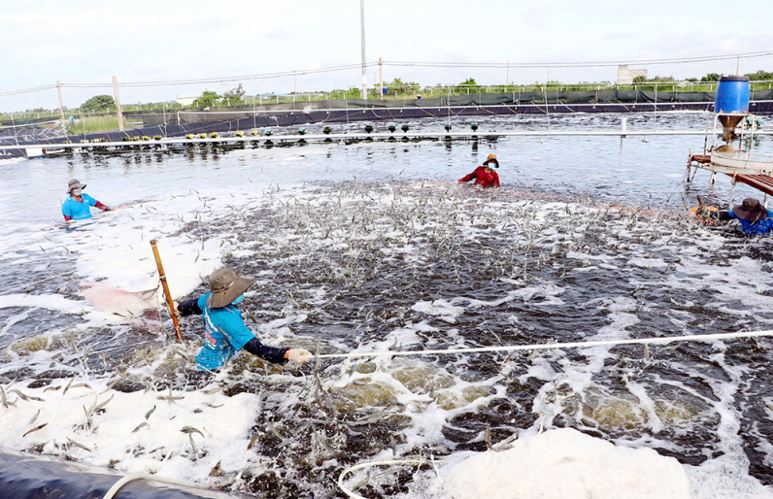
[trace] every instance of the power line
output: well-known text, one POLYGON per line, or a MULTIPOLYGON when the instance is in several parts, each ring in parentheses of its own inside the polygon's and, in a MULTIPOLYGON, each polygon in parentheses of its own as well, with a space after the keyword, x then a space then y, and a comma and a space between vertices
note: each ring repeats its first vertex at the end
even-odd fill
POLYGON ((23 94, 36 92, 45 90, 49 90, 55 88, 55 85, 43 85, 45 86, 32 87, 24 89, 0 91, 0 96, 6 96, 23 94))
MULTIPOLYGON (((263 79, 272 79, 285 77, 316 74, 350 70, 360 68, 362 64, 351 64, 347 65, 343 65, 309 69, 294 70, 270 73, 244 75, 181 80, 167 80, 149 81, 121 82, 121 87, 138 87, 171 86, 192 85, 256 80, 263 79)), ((112 86, 112 83, 103 82, 73 82, 71 83, 62 83, 62 87, 77 88, 84 88, 105 87, 112 86)), ((369 67, 378 64, 374 62, 365 64, 369 67)))
POLYGON ((384 61, 385 65, 404 67, 469 68, 496 68, 500 69, 511 68, 566 68, 589 67, 601 67, 623 65, 644 65, 677 64, 715 61, 752 58, 769 56, 773 55, 773 50, 733 54, 715 55, 675 58, 619 60, 568 62, 444 62, 418 61, 384 61))
MULTIPOLYGON (((765 57, 773 55, 773 50, 742 53, 675 58, 592 61, 534 62, 444 62, 422 61, 384 61, 383 64, 394 67, 462 68, 524 69, 531 68, 561 68, 606 67, 625 64, 632 65, 647 65, 680 64, 765 57)), ((294 76, 311 75, 358 69, 363 67, 362 63, 266 73, 193 79, 137 81, 122 82, 120 87, 149 87, 211 84, 279 78, 294 76)), ((112 82, 71 82, 61 83, 61 87, 74 88, 112 88, 112 82)), ((43 85, 23 89, 0 91, 0 96, 9 96, 37 92, 56 88, 56 85, 43 85)), ((364 67, 377 66, 378 62, 367 62, 364 67)))

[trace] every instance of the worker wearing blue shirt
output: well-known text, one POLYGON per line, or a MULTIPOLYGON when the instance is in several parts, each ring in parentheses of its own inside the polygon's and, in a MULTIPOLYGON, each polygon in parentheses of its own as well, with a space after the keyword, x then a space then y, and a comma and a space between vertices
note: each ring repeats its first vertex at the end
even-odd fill
POLYGON ((239 350, 243 349, 272 363, 285 364, 289 360, 300 363, 304 363, 312 358, 311 352, 303 349, 280 348, 263 345, 245 324, 238 306, 243 300, 243 293, 255 282, 254 278, 239 277, 232 269, 225 267, 214 271, 209 278, 211 291, 199 297, 187 300, 179 304, 178 310, 182 316, 200 314, 204 323, 204 343, 196 359, 199 370, 214 371, 225 365, 239 350))
POLYGON ((745 235, 762 235, 773 231, 773 210, 767 210, 756 198, 745 198, 741 205, 736 206, 728 212, 729 218, 734 218, 739 220, 741 229, 745 235))
POLYGON ((65 221, 76 220, 84 220, 92 218, 91 209, 92 206, 100 209, 104 211, 110 211, 110 208, 82 191, 87 185, 80 183, 77 179, 73 179, 68 182, 68 192, 69 196, 62 205, 62 211, 65 221))

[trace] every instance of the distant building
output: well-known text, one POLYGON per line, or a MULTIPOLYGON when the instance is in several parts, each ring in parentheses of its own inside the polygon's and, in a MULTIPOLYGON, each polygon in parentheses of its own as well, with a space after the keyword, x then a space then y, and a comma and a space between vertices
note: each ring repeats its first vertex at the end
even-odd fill
POLYGON ((176 97, 175 100, 177 103, 183 106, 189 106, 193 104, 194 102, 198 97, 194 96, 192 97, 176 97))
POLYGON ((617 84, 628 84, 633 83, 635 77, 642 76, 647 79, 647 69, 629 69, 628 65, 618 65, 618 69, 617 84))

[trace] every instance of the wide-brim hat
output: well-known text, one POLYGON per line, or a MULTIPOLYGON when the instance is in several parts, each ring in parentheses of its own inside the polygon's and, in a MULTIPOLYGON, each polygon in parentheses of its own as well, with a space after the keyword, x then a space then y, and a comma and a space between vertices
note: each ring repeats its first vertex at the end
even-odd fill
POLYGON ((76 179, 72 179, 68 181, 68 193, 71 193, 72 190, 77 188, 84 189, 85 189, 86 185, 81 183, 76 179))
POLYGON ((743 200, 742 204, 734 207, 733 210, 734 214, 739 218, 746 220, 753 223, 759 221, 767 216, 767 211, 756 198, 747 198, 743 200))
POLYGON ((497 154, 491 153, 487 155, 486 161, 483 162, 484 167, 490 163, 494 163, 495 167, 499 169, 499 164, 496 155, 497 154))
POLYGON ((250 277, 242 277, 228 267, 224 267, 214 271, 209 278, 211 293, 207 301, 207 308, 221 308, 230 304, 254 284, 256 278, 250 277))

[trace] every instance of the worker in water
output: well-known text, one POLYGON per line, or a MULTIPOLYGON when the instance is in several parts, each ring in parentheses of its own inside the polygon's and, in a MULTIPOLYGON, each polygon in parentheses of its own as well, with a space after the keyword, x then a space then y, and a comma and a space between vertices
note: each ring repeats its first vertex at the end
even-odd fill
POLYGON ((499 176, 492 166, 499 168, 499 164, 496 155, 491 152, 481 166, 479 166, 471 173, 463 177, 458 180, 459 183, 466 183, 474 179, 474 185, 484 188, 496 187, 500 187, 499 176))
POLYGON ((204 343, 196 358, 198 369, 208 371, 216 371, 230 360, 233 355, 243 349, 267 361, 278 364, 285 364, 289 361, 303 363, 311 359, 312 355, 308 350, 272 347, 262 344, 245 324, 239 306, 244 299, 243 294, 256 282, 254 278, 238 276, 232 269, 224 267, 214 271, 209 277, 210 291, 197 298, 193 298, 180 303, 177 308, 181 316, 200 314, 204 322, 204 343))
POLYGON ((745 198, 741 205, 736 206, 728 212, 728 217, 737 219, 739 220, 741 229, 745 235, 759 235, 766 234, 773 231, 773 210, 767 210, 756 198, 745 198))
POLYGON ((82 191, 86 186, 75 179, 71 179, 68 183, 68 197, 63 203, 61 208, 65 221, 92 219, 91 209, 92 206, 100 209, 104 211, 110 211, 110 208, 82 191))

